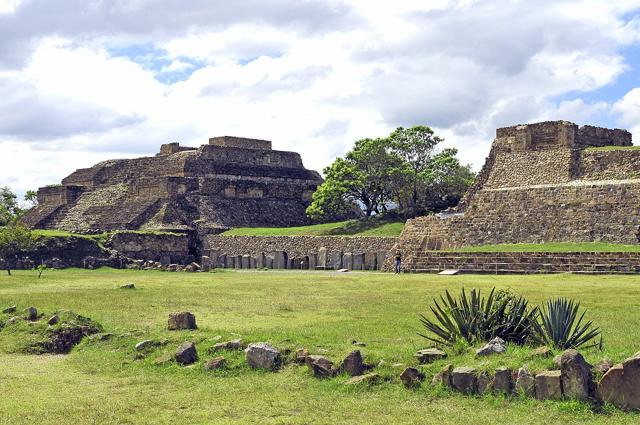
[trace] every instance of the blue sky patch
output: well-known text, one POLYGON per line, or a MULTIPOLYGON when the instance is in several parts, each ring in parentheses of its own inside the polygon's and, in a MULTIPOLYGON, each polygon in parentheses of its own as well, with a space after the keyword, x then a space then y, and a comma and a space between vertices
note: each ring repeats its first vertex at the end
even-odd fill
POLYGON ((205 62, 194 58, 184 56, 174 57, 170 57, 167 51, 156 47, 152 44, 139 44, 122 47, 111 48, 106 51, 113 57, 124 57, 140 65, 146 70, 151 71, 156 79, 164 84, 170 85, 178 82, 187 80, 195 71, 205 66, 205 62))

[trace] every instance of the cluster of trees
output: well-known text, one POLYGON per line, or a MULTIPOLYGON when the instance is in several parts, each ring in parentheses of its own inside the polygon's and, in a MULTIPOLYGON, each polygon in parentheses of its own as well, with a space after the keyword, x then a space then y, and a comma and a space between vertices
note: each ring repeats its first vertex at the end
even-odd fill
MULTIPOLYGON (((17 222, 28 209, 37 205, 37 193, 34 191, 28 191, 24 197, 24 203, 22 206, 18 201, 18 197, 9 187, 0 187, 0 260, 9 260, 13 258, 20 252, 31 249, 35 245, 35 241, 29 229, 19 224, 17 222)), ((4 261, 4 267, 9 275, 11 275, 10 265, 10 261, 4 261)))
POLYGON ((457 204, 475 177, 469 166, 463 166, 457 157, 458 149, 450 148, 437 151, 435 147, 444 140, 435 135, 433 130, 426 126, 416 126, 409 128, 399 127, 386 138, 356 140, 354 147, 343 157, 338 158, 324 170, 325 182, 319 186, 307 211, 307 215, 314 221, 331 221, 351 215, 355 208, 361 210, 367 217, 393 210, 406 217, 411 217, 439 211, 457 204))
POLYGON ((37 192, 32 190, 27 191, 23 199, 25 204, 21 206, 18 201, 18 197, 10 188, 5 186, 0 188, 0 226, 7 226, 17 222, 18 219, 30 208, 37 205, 37 192))

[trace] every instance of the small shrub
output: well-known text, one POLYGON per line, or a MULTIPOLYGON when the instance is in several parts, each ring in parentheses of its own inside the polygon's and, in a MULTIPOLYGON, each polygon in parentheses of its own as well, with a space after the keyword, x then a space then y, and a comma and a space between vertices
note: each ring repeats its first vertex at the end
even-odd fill
POLYGON ((470 344, 487 341, 497 336, 508 342, 523 344, 528 340, 536 323, 538 311, 537 306, 530 310, 527 300, 508 291, 497 291, 493 288, 488 297, 482 297, 480 290, 471 290, 468 296, 463 288, 457 300, 445 290, 445 297, 440 296, 440 301, 435 300, 431 310, 436 320, 430 320, 421 314, 420 319, 422 324, 432 335, 419 335, 437 344, 454 345, 460 338, 470 344))
POLYGON ((555 347, 561 349, 577 348, 583 346, 587 348, 597 347, 602 348, 602 339, 601 334, 598 328, 594 328, 591 321, 583 322, 584 317, 586 310, 578 317, 580 304, 565 298, 554 299, 548 300, 545 306, 540 313, 540 323, 536 330, 534 337, 537 342, 555 347), (599 342, 595 339, 600 335, 599 342))

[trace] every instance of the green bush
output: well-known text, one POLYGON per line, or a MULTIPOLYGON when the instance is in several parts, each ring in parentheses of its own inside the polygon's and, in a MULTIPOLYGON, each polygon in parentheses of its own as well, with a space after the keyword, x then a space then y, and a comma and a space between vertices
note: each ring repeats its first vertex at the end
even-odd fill
POLYGON ((420 320, 425 329, 429 330, 433 335, 419 335, 437 344, 454 345, 461 338, 471 344, 489 340, 497 336, 508 342, 523 344, 527 341, 535 324, 538 312, 537 308, 530 309, 526 300, 507 291, 497 291, 493 288, 487 298, 483 297, 480 290, 471 290, 468 296, 463 287, 459 297, 455 299, 447 290, 444 297, 440 296, 440 301, 434 300, 434 305, 431 310, 435 317, 434 321, 420 314, 420 320))
POLYGON ((576 348, 581 346, 602 348, 602 337, 599 329, 593 327, 592 321, 583 322, 584 317, 586 310, 578 317, 580 304, 565 298, 554 299, 548 300, 545 306, 540 313, 540 324, 537 328, 534 337, 536 342, 562 349, 576 348), (599 342, 595 339, 600 335, 599 342))
POLYGON ((602 346, 602 338, 595 342, 601 331, 593 327, 591 321, 583 322, 585 312, 578 317, 579 304, 564 298, 548 300, 543 311, 537 307, 530 307, 527 299, 504 290, 496 291, 494 287, 487 297, 482 296, 480 290, 472 289, 468 295, 464 288, 456 299, 447 290, 430 308, 434 316, 433 320, 420 314, 420 323, 429 332, 419 335, 437 344, 453 346, 460 341, 472 344, 488 341, 495 337, 499 337, 508 342, 523 345, 528 343, 548 345, 560 349, 575 348, 586 345, 586 348, 602 346))

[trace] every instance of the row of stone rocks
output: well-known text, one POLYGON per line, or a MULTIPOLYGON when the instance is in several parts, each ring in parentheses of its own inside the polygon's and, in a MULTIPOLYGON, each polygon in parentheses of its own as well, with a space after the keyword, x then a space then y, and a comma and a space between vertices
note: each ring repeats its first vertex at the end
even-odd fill
MULTIPOLYGON (((468 367, 454 367, 450 363, 433 377, 431 385, 442 385, 466 394, 483 394, 489 392, 530 396, 543 400, 568 398, 595 403, 607 402, 623 409, 640 409, 640 353, 618 365, 602 362, 595 367, 591 366, 577 350, 569 349, 554 359, 558 369, 533 374, 524 366, 516 370, 504 367, 496 369, 493 374, 468 367), (593 369, 604 375, 597 385, 593 378, 593 369)), ((355 377, 362 377, 374 367, 365 363, 359 350, 352 351, 337 367, 328 357, 309 353, 305 348, 295 352, 295 363, 306 365, 315 378, 330 378, 342 373, 355 377)), ((282 364, 282 354, 267 342, 249 344, 245 351, 247 364, 253 368, 275 370, 282 364)), ((169 314, 168 329, 197 329, 195 317, 190 311, 169 314)), ((179 347, 175 357, 179 364, 190 364, 198 360, 194 343, 185 343, 179 347)), ((426 376, 416 368, 408 367, 399 376, 405 386, 411 388, 419 386, 426 376)), ((418 351, 415 356, 421 365, 446 358, 447 354, 439 349, 431 348, 418 351)), ((506 349, 503 339, 496 338, 477 351, 478 356, 504 353, 506 349)), ((241 340, 215 344, 211 351, 245 348, 241 340)), ((224 362, 224 358, 217 357, 204 366, 210 368, 220 367, 224 362)), ((367 374, 367 378, 359 378, 353 382, 373 382, 379 378, 376 374, 367 374)), ((535 351, 534 356, 548 357, 551 352, 544 346, 535 351)))
POLYGON ((164 264, 161 262, 153 261, 133 260, 126 268, 137 270, 157 270, 171 272, 208 272, 212 269, 208 257, 202 257, 201 264, 193 262, 186 265, 176 264, 164 264))
MULTIPOLYGON (((559 369, 546 371, 532 375, 525 365, 516 371, 508 368, 497 368, 493 374, 468 367, 454 367, 450 363, 433 377, 431 385, 443 385, 457 391, 468 394, 483 394, 489 392, 500 393, 508 395, 517 394, 535 397, 542 400, 549 399, 576 399, 597 404, 606 402, 623 409, 640 409, 640 352, 616 366, 605 360, 594 367, 587 363, 581 354, 575 350, 571 349, 565 351, 554 360, 559 369), (593 378, 593 370, 604 374, 597 385, 593 378)), ((426 376, 416 368, 408 367, 401 373, 400 378, 406 387, 411 388, 419 386, 426 376)), ((420 350, 416 355, 421 363, 428 363, 446 357, 443 352, 434 349, 420 350)))

